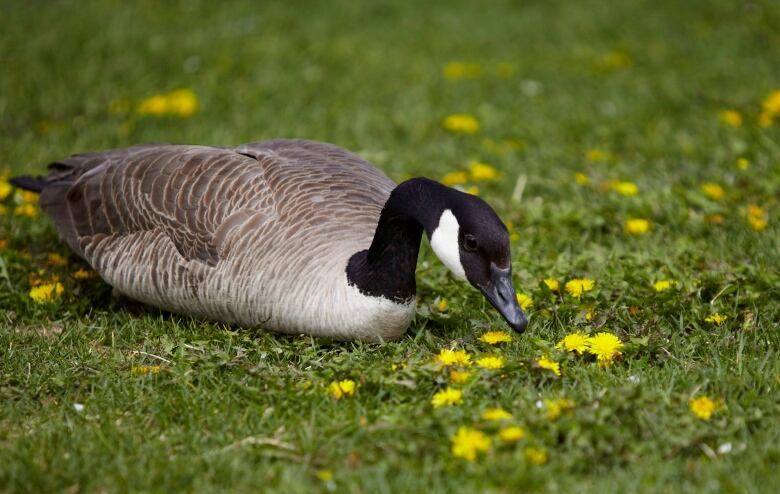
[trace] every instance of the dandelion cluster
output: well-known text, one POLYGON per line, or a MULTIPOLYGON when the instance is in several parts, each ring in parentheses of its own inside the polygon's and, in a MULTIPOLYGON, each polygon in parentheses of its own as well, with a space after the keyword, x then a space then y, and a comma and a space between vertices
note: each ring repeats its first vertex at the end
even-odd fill
POLYGON ((349 397, 354 395, 356 390, 356 382, 350 380, 333 381, 328 387, 328 392, 331 396, 337 400, 339 400, 345 397, 349 397))
POLYGON ((460 390, 449 387, 434 394, 431 400, 431 403, 435 409, 445 406, 459 405, 462 401, 463 392, 460 390))
POLYGON ((196 94, 190 89, 178 89, 170 92, 155 95, 140 101, 134 110, 138 115, 147 116, 175 116, 183 118, 191 117, 198 110, 198 100, 196 94))

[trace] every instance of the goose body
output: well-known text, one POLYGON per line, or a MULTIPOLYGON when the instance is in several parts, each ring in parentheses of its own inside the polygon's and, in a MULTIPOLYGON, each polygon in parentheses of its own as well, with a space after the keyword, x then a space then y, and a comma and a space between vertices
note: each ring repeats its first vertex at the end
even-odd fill
MULTIPOLYGON (((358 156, 331 144, 297 140, 274 140, 229 148, 177 145, 156 145, 81 154, 53 163, 39 185, 42 209, 51 217, 62 238, 116 290, 127 297, 174 312, 275 331, 374 341, 397 339, 408 329, 415 311, 414 268, 423 229, 432 234, 443 211, 426 212, 424 204, 408 214, 403 212, 420 197, 431 196, 422 189, 441 187, 423 182, 400 186, 358 156)), ((443 260, 453 257, 453 249, 433 247, 443 260)))

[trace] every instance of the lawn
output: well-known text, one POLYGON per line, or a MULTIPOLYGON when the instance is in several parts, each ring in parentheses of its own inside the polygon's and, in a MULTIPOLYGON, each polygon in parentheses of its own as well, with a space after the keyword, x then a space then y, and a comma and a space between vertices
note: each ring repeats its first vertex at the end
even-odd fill
POLYGON ((232 145, 271 138, 298 137, 332 142, 359 153, 397 181, 420 175, 457 183, 487 200, 512 227, 515 285, 529 306, 529 330, 495 346, 480 339, 486 332, 508 329, 480 293, 452 277, 424 244, 418 268, 418 316, 404 339, 386 344, 341 343, 301 336, 282 336, 152 311, 128 310, 112 302, 111 290, 66 248, 31 196, 0 188, 0 492, 219 491, 336 492, 772 492, 780 476, 780 92, 780 3, 766 1, 663 1, 327 2, 87 1, 28 2, 0 0, 0 174, 41 173, 47 163, 72 153, 151 142, 232 145), (557 345, 566 335, 616 335, 622 345, 601 360, 557 345), (444 349, 466 352, 471 362, 448 366, 436 362, 444 349), (576 296, 565 288, 572 279, 593 280, 593 288, 576 296), (485 357, 500 356, 502 367, 487 370, 476 363, 485 357))

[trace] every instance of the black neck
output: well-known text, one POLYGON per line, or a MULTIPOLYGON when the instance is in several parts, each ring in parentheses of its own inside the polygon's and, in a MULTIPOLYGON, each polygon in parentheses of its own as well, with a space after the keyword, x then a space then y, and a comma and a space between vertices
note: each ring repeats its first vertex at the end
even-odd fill
POLYGON ((423 178, 415 178, 398 185, 392 192, 381 213, 372 243, 369 249, 356 253, 350 258, 347 268, 348 281, 366 295, 383 297, 396 302, 406 302, 416 294, 415 272, 422 233, 424 229, 430 234, 435 227, 443 209, 445 187, 433 181, 423 178))

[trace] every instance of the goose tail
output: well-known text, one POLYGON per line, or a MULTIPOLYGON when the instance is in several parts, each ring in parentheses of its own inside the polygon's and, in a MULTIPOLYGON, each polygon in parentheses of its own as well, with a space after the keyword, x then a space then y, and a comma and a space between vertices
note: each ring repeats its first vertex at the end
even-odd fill
POLYGON ((42 192, 46 184, 44 177, 38 176, 21 175, 23 176, 12 177, 9 181, 11 184, 21 189, 38 193, 42 192))

